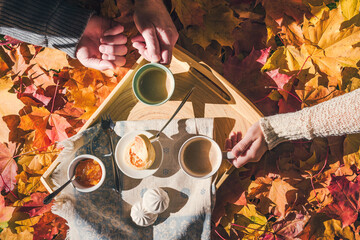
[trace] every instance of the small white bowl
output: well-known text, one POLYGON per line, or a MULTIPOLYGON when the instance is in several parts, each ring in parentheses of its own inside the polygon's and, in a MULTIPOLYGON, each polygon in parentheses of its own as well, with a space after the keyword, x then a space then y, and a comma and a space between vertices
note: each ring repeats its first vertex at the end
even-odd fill
POLYGON ((85 159, 91 159, 96 161, 100 166, 102 171, 102 175, 100 181, 95 185, 91 187, 86 187, 80 184, 76 181, 76 179, 72 181, 72 185, 73 185, 75 189, 81 192, 91 192, 99 188, 103 183, 105 179, 106 173, 105 166, 101 160, 95 156, 94 155, 84 154, 85 155, 80 155, 71 161, 68 167, 67 176, 69 180, 74 173, 75 175, 75 166, 76 168, 78 162, 85 159))

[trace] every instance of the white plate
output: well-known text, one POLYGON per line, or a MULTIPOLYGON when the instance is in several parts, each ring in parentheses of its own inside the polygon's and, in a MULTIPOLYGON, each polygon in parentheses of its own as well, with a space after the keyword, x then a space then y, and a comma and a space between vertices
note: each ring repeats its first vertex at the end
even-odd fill
POLYGON ((141 179, 149 176, 155 173, 160 167, 163 160, 163 149, 161 144, 158 140, 152 143, 155 150, 155 160, 151 167, 147 169, 141 170, 136 169, 129 166, 126 162, 124 158, 125 150, 128 145, 132 141, 134 141, 135 137, 140 134, 143 134, 150 138, 153 134, 146 131, 134 131, 124 135, 117 144, 115 151, 115 157, 117 165, 122 172, 129 177, 136 179, 141 179))

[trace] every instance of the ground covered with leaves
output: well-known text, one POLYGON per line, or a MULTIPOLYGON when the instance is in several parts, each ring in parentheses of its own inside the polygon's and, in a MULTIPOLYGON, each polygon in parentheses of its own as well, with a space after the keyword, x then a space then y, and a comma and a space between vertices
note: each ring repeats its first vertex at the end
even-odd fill
MULTIPOLYGON (((275 0, 191 0, 187 1, 174 0, 166 2, 179 32, 180 36, 178 44, 199 57, 222 74, 243 93, 266 115, 291 112, 312 106, 358 88, 360 84, 360 16, 359 12, 360 2, 356 0, 275 0)), ((139 56, 131 47, 127 59, 127 66, 111 71, 101 72, 86 68, 60 51, 34 46, 5 36, 1 38, 0 59, 0 111, 2 117, 0 121, 0 190, 0 239, 64 239, 68 228, 65 221, 50 212, 51 205, 43 206, 42 201, 47 194, 39 179, 61 151, 57 143, 75 134, 121 79, 139 56)), ((219 189, 212 220, 212 238, 220 239, 359 239, 360 223, 359 213, 360 205, 360 135, 342 136, 284 143, 265 155, 259 163, 251 163, 235 171, 219 189)), ((93 9, 124 24, 129 38, 137 33, 131 18, 133 6, 130 0, 78 1, 84 7, 93 9)))

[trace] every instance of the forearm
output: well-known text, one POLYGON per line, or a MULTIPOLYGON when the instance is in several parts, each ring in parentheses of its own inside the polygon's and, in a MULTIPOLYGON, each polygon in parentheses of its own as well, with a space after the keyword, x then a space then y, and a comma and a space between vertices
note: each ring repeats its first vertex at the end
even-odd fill
POLYGON ((56 48, 65 52, 74 58, 77 44, 81 36, 92 13, 91 11, 67 4, 66 1, 56 0, 0 0, 0 34, 8 35, 19 40, 33 44, 47 47, 56 48))
POLYGON ((260 119, 260 125, 265 137, 265 139, 268 144, 269 149, 271 149, 281 142, 288 140, 295 140, 304 138, 309 139, 316 137, 324 137, 338 135, 352 134, 360 132, 360 89, 351 92, 319 104, 313 107, 305 108, 300 111, 293 113, 280 114, 260 119))

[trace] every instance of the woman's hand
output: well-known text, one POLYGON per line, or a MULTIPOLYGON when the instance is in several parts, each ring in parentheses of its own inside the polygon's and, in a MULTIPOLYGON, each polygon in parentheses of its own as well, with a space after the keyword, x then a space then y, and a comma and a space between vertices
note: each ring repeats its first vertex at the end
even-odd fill
POLYGON ((124 27, 118 23, 103 17, 94 15, 89 19, 88 23, 80 40, 76 52, 76 56, 81 63, 86 67, 92 68, 100 70, 114 69, 118 66, 123 66, 126 62, 125 56, 127 52, 127 48, 125 45, 127 41, 127 37, 120 33, 124 32, 124 27))
POLYGON ((179 36, 175 26, 162 0, 136 0, 135 4, 134 21, 137 28, 141 35, 137 36, 132 39, 133 45, 146 60, 153 62, 159 62, 163 64, 168 64, 171 62, 172 50, 179 36))
POLYGON ((251 126, 243 138, 242 137, 241 133, 234 133, 230 138, 226 140, 226 148, 231 150, 236 158, 229 161, 237 168, 238 168, 244 165, 249 162, 256 162, 260 160, 263 155, 268 149, 262 130, 261 131, 259 121, 251 126))

